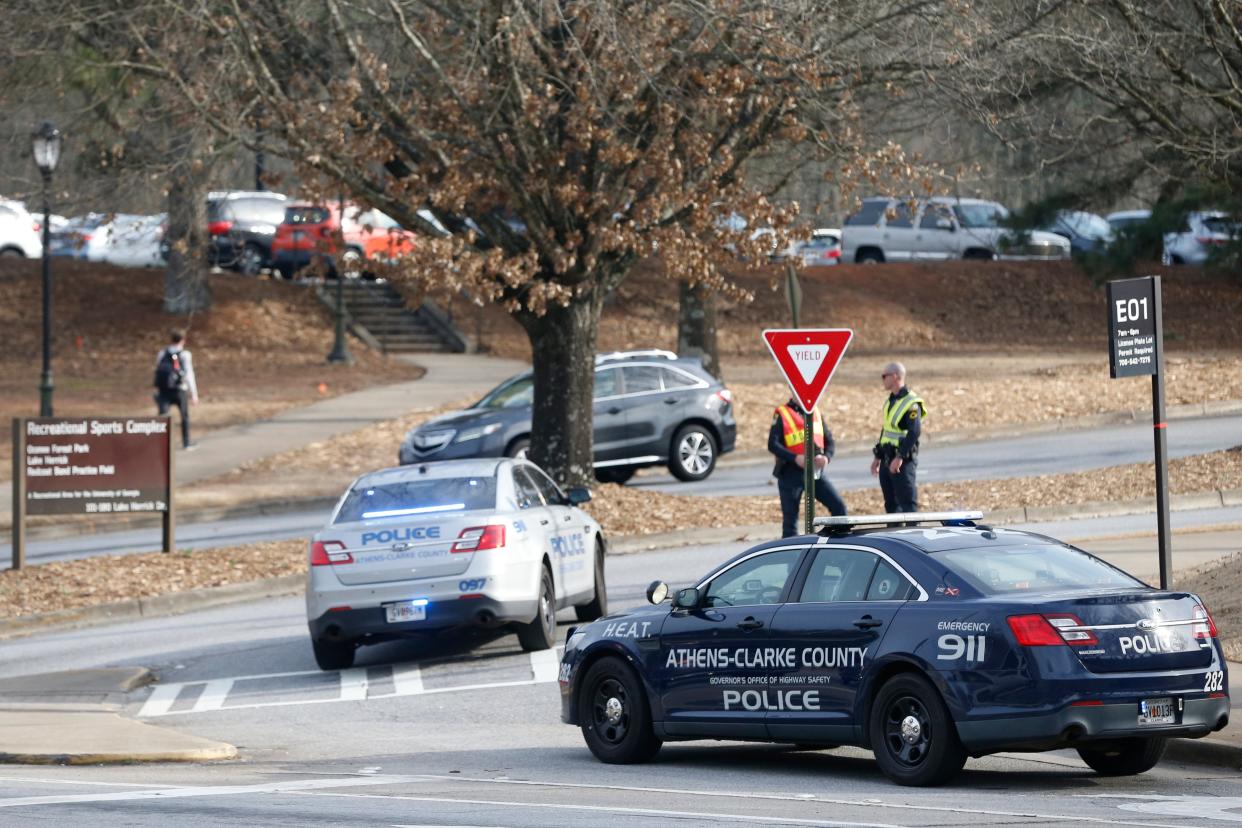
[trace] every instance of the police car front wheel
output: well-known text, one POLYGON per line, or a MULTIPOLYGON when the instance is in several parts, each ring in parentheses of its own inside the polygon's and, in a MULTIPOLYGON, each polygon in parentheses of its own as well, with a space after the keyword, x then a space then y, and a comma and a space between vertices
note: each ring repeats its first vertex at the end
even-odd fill
POLYGON ((594 756, 601 761, 612 764, 628 764, 649 761, 659 750, 662 743, 654 734, 648 705, 640 682, 632 670, 618 658, 606 657, 591 666, 583 678, 578 698, 578 718, 585 742, 594 756))
POLYGON ((1161 760, 1168 740, 1161 738, 1133 738, 1120 740, 1102 748, 1079 748, 1077 752, 1085 763, 1102 776, 1124 776, 1141 774, 1153 768, 1161 760))
POLYGON ((896 783, 909 786, 928 786, 942 784, 958 773, 965 763, 966 753, 958 738, 954 724, 944 703, 936 689, 923 677, 912 674, 901 674, 890 679, 881 688, 871 709, 870 734, 873 751, 882 771, 896 783))

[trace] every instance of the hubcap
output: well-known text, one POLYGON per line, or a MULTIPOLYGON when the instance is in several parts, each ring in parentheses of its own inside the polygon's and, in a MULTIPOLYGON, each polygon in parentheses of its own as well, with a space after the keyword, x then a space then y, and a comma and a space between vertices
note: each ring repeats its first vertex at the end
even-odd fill
POLYGON ((709 468, 713 453, 713 447, 709 438, 701 432, 696 431, 688 434, 683 438, 679 447, 679 458, 682 465, 687 471, 693 474, 701 474, 709 468))
POLYGON ((921 701, 911 696, 902 696, 891 702, 885 712, 884 725, 884 743, 889 753, 896 761, 908 767, 915 767, 925 761, 931 746, 931 733, 929 716, 925 707, 921 701))
POLYGON ((591 698, 591 722, 594 731, 601 740, 610 745, 617 745, 623 741, 628 732, 630 721, 627 705, 629 695, 624 685, 615 677, 607 676, 597 684, 591 698))
POLYGON ((515 453, 514 457, 517 459, 528 459, 529 447, 522 447, 515 453))

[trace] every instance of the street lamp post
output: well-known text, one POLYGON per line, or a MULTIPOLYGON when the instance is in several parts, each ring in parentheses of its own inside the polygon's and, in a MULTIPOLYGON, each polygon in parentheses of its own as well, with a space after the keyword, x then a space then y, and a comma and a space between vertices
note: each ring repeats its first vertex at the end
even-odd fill
POLYGON ((52 174, 58 163, 61 146, 61 132, 50 122, 45 122, 32 136, 32 154, 41 174, 43 219, 42 228, 42 370, 40 385, 40 417, 53 417, 53 385, 51 363, 51 301, 50 244, 50 216, 49 191, 52 174))

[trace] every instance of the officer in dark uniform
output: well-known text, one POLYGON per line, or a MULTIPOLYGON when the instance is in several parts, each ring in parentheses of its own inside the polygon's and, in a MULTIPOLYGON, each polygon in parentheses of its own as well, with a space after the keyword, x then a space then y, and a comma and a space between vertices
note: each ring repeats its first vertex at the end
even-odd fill
POLYGON ((902 364, 894 362, 887 365, 882 374, 883 387, 891 393, 882 408, 882 428, 880 438, 873 449, 874 459, 870 469, 873 475, 878 474, 887 513, 918 512, 918 506, 916 478, 918 445, 921 434, 921 422, 926 413, 926 407, 922 398, 910 391, 905 384, 906 371, 902 364))
MULTIPOLYGON (((798 402, 791 398, 789 402, 776 408, 769 436, 768 449, 777 458, 772 476, 776 477, 782 513, 782 538, 799 534, 796 528, 801 504, 805 489, 805 420, 798 402)), ((835 516, 847 514, 846 504, 823 472, 835 452, 835 444, 831 431, 825 429, 820 412, 817 408, 813 413, 813 437, 816 468, 815 498, 835 516)))

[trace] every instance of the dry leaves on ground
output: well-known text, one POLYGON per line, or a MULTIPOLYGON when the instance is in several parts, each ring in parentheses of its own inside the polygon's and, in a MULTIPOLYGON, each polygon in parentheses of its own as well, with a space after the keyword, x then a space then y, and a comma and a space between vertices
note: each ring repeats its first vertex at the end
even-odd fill
POLYGON ((1242 551, 1200 567, 1178 577, 1176 584, 1178 589, 1194 592, 1202 598, 1211 612, 1221 637, 1228 659, 1232 661, 1242 661, 1242 551))

